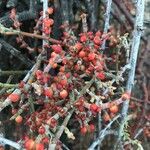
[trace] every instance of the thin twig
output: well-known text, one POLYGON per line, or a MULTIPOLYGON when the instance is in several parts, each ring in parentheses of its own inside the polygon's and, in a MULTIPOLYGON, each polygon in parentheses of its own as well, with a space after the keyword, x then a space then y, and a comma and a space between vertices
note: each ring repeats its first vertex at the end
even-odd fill
POLYGON ((4 27, 1 23, 0 26, 0 33, 4 35, 21 35, 33 38, 42 39, 47 40, 52 43, 61 44, 61 42, 52 38, 50 38, 46 36, 41 35, 33 33, 23 32, 24 31, 15 30, 8 28, 4 27))
POLYGON ((28 70, 15 70, 17 71, 11 70, 0 70, 0 76, 4 76, 15 75, 21 75, 29 73, 28 72, 28 70))
POLYGON ((109 129, 114 122, 120 117, 120 115, 116 115, 118 116, 114 117, 112 121, 102 130, 101 131, 99 134, 98 138, 94 141, 88 149, 89 150, 94 150, 95 148, 99 143, 102 139, 103 138, 104 138, 107 132, 106 133, 107 129, 109 129))
POLYGON ((3 83, 0 82, 0 88, 17 88, 18 86, 18 84, 15 84, 3 83))
POLYGON ((54 143, 53 144, 50 143, 49 145, 49 147, 51 147, 51 149, 50 150, 55 150, 56 144, 57 141, 59 140, 63 132, 64 132, 64 130, 67 125, 74 111, 74 109, 70 111, 64 120, 58 131, 56 132, 55 139, 54 139, 54 143), (55 144, 54 144, 55 143, 55 144), (53 145, 53 146, 52 146, 53 145))

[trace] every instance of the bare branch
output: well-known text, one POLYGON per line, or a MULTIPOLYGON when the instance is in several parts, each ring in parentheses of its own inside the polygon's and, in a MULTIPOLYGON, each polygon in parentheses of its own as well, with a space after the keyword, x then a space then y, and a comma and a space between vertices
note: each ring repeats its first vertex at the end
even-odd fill
POLYGON ((4 145, 8 145, 15 148, 19 150, 20 148, 21 150, 21 146, 17 143, 2 137, 0 137, 0 143, 3 143, 4 145))
MULTIPOLYGON (((130 62, 129 62, 131 67, 130 71, 129 71, 127 84, 126 89, 127 92, 131 93, 132 89, 132 88, 134 85, 134 80, 135 74, 136 64, 138 53, 140 42, 141 37, 143 30, 144 11, 144 0, 138 0, 137 3, 136 16, 134 28, 133 35, 132 45, 131 50, 130 62)), ((125 101, 123 104, 122 112, 121 113, 122 117, 121 124, 119 131, 119 139, 117 140, 120 140, 122 136, 125 123, 125 118, 126 120, 129 105, 129 101, 125 101)))
MULTIPOLYGON (((104 34, 108 32, 109 26, 110 14, 111 10, 112 0, 107 0, 106 12, 105 17, 104 30, 103 32, 104 34)), ((105 48, 106 39, 105 41, 104 39, 102 46, 103 51, 105 48)))
POLYGON ((20 61, 26 65, 26 66, 30 67, 34 64, 33 63, 29 58, 24 56, 25 55, 21 54, 22 53, 15 48, 3 40, 1 39, 0 38, 0 42, 8 52, 10 52, 13 56, 19 58, 17 59, 22 60, 20 61))

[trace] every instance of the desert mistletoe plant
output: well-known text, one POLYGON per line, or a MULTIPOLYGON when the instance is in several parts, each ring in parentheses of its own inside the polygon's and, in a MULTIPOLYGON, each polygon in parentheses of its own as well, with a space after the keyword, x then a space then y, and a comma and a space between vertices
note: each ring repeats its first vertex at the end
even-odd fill
MULTIPOLYGON (((43 5, 42 9, 37 7, 42 5, 40 1, 34 1, 30 0, 29 11, 18 12, 17 6, 20 1, 14 0, 9 0, 6 5, 10 10, 9 15, 0 20, 0 34, 13 37, 18 45, 19 49, 25 49, 27 56, 1 38, 0 42, 5 49, 20 60, 24 66, 30 68, 30 70, 6 71, 0 70, 0 75, 10 75, 6 83, 0 83, 0 92, 1 98, 0 109, 1 113, 7 109, 11 111, 8 121, 15 124, 20 129, 21 135, 15 136, 16 142, 7 139, 3 136, 0 137, 2 148, 8 145, 17 149, 36 150, 42 150, 69 149, 67 145, 74 141, 78 141, 82 137, 90 136, 90 140, 86 148, 90 150, 93 150, 102 146, 102 142, 106 140, 109 135, 116 138, 113 144, 115 149, 131 148, 135 146, 143 150, 142 145, 136 138, 143 132, 145 137, 150 137, 149 126, 146 120, 146 125, 133 136, 127 131, 130 126, 130 120, 134 119, 138 119, 136 111, 128 116, 128 111, 136 105, 140 110, 142 105, 138 105, 141 101, 133 97, 131 93, 134 82, 135 72, 140 40, 143 30, 144 0, 137 0, 136 6, 135 23, 132 17, 124 9, 125 5, 120 5, 117 1, 106 0, 106 12, 104 20, 104 29, 94 30, 98 16, 94 15, 98 10, 91 11, 89 4, 94 8, 97 3, 92 1, 83 2, 79 1, 51 1, 43 0, 43 5), (112 26, 110 26, 111 12, 114 16, 114 9, 111 8, 117 6, 123 11, 129 20, 129 23, 134 24, 134 29, 131 42, 128 33, 121 35, 113 33, 117 30, 112 26), (23 21, 30 19, 35 19, 33 28, 27 29, 34 33, 22 31, 23 21), (11 83, 12 75, 27 75, 17 83, 11 83), (56 39, 52 38, 58 30, 60 30, 60 37, 56 39), (75 13, 72 9, 74 4, 80 11, 75 13), (61 11, 61 24, 57 21, 60 9, 61 11), (73 22, 73 18, 76 18, 77 23, 73 22), (85 6, 89 7, 86 13, 85 6), (31 44, 33 39, 34 38, 34 44, 31 44), (113 1, 117 5, 113 6, 113 1), (57 25, 59 28, 55 32, 57 25), (76 5, 80 2, 80 6, 76 5)), ((146 96, 147 89, 145 85, 143 85, 146 96)), ((146 97, 145 103, 149 104, 148 98, 146 97)), ((145 117, 148 121, 149 116, 145 113, 145 117)))

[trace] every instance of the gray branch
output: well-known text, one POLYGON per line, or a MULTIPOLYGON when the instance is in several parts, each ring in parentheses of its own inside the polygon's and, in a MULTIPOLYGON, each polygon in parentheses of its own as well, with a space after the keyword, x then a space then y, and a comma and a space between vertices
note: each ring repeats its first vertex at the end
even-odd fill
POLYGON ((8 145, 15 148, 16 149, 20 150, 21 148, 21 146, 17 143, 2 137, 0 137, 0 144, 7 145, 8 145))
MULTIPOLYGON (((142 37, 143 28, 144 12, 144 0, 138 0, 137 3, 136 15, 134 28, 133 35, 131 51, 130 62, 129 61, 131 68, 128 75, 128 79, 126 87, 126 91, 130 93, 131 93, 132 89, 132 88, 134 85, 134 81, 136 65, 138 53, 140 43, 141 35, 142 37)), ((118 142, 120 141, 122 136, 125 123, 125 121, 127 116, 129 104, 129 101, 125 101, 123 104, 122 113, 121 111, 122 116, 121 125, 119 129, 119 133, 118 142)))
POLYGON ((16 57, 23 63, 28 67, 29 67, 33 66, 33 62, 27 57, 20 53, 22 52, 19 51, 15 48, 6 42, 2 39, 0 39, 0 45, 1 43, 3 47, 10 53, 15 57, 16 57))
MULTIPOLYGON (((112 0, 107 0, 106 12, 105 17, 104 30, 103 34, 104 33, 107 33, 109 28, 109 23, 111 10, 112 0)), ((105 48, 106 39, 105 41, 104 39, 102 46, 103 51, 105 48)))

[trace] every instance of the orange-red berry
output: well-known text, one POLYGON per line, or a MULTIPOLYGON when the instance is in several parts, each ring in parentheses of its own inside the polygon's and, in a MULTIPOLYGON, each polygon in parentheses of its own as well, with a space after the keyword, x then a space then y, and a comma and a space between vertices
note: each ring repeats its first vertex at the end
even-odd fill
POLYGON ((25 142, 25 146, 26 150, 30 150, 34 149, 35 145, 35 141, 31 139, 30 139, 25 142))
POLYGON ((20 124, 20 122, 21 124, 23 120, 22 115, 21 117, 20 115, 15 118, 16 123, 20 124))
POLYGON ((13 94, 10 94, 8 98, 13 102, 15 102, 19 101, 20 97, 20 95, 15 93, 11 93, 13 94))
POLYGON ((66 90, 62 90, 60 93, 60 97, 64 99, 68 96, 68 92, 66 90))
POLYGON ((81 58, 85 57, 86 54, 83 50, 79 52, 79 57, 81 58))
POLYGON ((95 53, 89 53, 88 56, 88 60, 90 61, 94 60, 96 56, 95 53))
POLYGON ((111 113, 117 113, 119 110, 118 106, 114 104, 115 105, 113 105, 109 108, 111 113))
POLYGON ((80 130, 81 134, 83 134, 83 135, 87 133, 87 128, 88 127, 84 126, 83 127, 82 126, 80 130))
POLYGON ((49 97, 50 99, 53 95, 53 91, 52 88, 45 88, 44 91, 44 95, 49 97))

